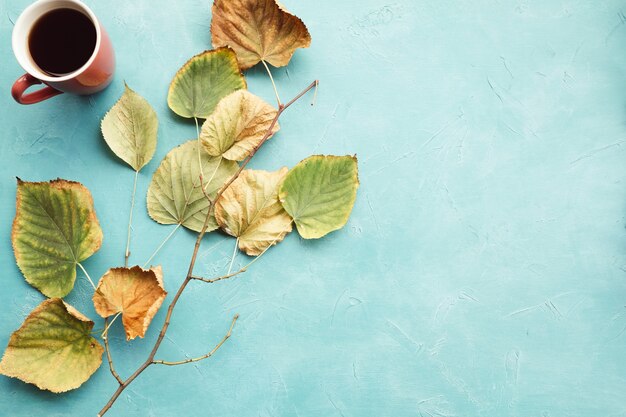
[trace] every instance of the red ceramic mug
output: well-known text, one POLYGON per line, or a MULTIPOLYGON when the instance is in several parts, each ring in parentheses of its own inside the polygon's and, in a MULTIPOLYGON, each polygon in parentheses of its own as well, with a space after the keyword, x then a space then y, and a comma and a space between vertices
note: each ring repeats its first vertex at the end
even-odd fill
POLYGON ((79 0, 39 0, 27 7, 18 18, 13 29, 12 40, 13 51, 19 63, 27 72, 15 82, 12 88, 12 95, 17 102, 23 104, 33 104, 55 96, 62 93, 69 93, 82 95, 91 94, 102 90, 108 86, 112 80, 115 66, 115 56, 108 35, 92 11, 79 0), (71 9, 79 12, 88 18, 95 29, 95 47, 88 60, 79 68, 67 74, 54 75, 42 70, 33 57, 29 45, 29 37, 34 26, 42 16, 58 9, 71 9), (26 93, 27 88, 42 83, 46 86, 32 93, 26 93))

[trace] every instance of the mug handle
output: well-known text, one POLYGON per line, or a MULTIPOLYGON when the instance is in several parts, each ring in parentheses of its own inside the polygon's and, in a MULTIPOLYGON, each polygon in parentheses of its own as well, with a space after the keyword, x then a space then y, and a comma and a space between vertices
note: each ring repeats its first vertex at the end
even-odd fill
POLYGON ((49 86, 47 86, 33 93, 25 94, 23 93, 31 86, 42 83, 42 81, 27 73, 16 80, 12 87, 11 92, 12 96, 18 103, 26 105, 40 102, 63 93, 63 92, 55 89, 49 86))

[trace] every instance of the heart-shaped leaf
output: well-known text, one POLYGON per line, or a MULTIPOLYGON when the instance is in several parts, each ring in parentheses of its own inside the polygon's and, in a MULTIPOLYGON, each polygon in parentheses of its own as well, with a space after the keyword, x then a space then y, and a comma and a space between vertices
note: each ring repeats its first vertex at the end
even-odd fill
POLYGON ((160 307, 167 294, 163 287, 162 270, 160 266, 145 270, 137 265, 131 268, 122 267, 109 269, 99 281, 93 300, 96 311, 101 317, 105 318, 118 313, 122 313, 122 322, 126 332, 127 340, 131 340, 138 336, 143 338, 152 319, 160 307))
POLYGON ((292 219, 284 210, 278 199, 278 190, 288 172, 287 167, 275 172, 244 170, 240 175, 225 191, 221 199, 217 201, 215 211, 217 222, 225 232, 239 238, 239 248, 249 255, 256 256, 263 252, 266 248, 283 240, 287 233, 292 230, 292 219))
MULTIPOLYGON (((244 160, 255 147, 261 142, 271 125, 277 113, 276 109, 258 97, 245 90, 239 90, 222 99, 218 104, 213 112, 203 124, 200 136, 202 145, 209 155, 216 156, 222 156, 226 159, 240 161, 244 160)), ((272 128, 271 136, 281 128, 277 121, 272 128)))
POLYGON ((193 57, 178 70, 170 85, 167 99, 170 109, 180 116, 187 118, 207 118, 213 111, 218 102, 227 95, 237 90, 247 88, 246 82, 238 67, 235 53, 229 48, 220 48, 207 51, 193 57))
POLYGON ((29 314, 20 328, 11 335, 8 346, 0 363, 0 373, 35 385, 39 388, 58 393, 78 388, 82 384, 97 370, 101 363, 103 348, 90 334, 94 323, 59 298, 52 298, 44 301, 29 314))
POLYGON ((154 110, 144 98, 125 85, 125 90, 122 96, 103 118, 101 125, 102 134, 109 147, 117 156, 128 164, 136 171, 141 170, 151 159, 155 151, 157 142, 158 119, 154 110))
POLYGON ((282 8, 275 0, 215 0, 212 9, 213 16, 211 25, 212 43, 214 47, 228 46, 234 49, 241 69, 248 69, 263 60, 277 67, 286 66, 297 48, 306 48, 310 46, 311 40, 310 34, 302 21, 282 8))
POLYGON ((300 235, 306 239, 319 238, 335 230, 342 228, 347 222, 355 201, 357 189, 359 185, 358 177, 357 158, 352 156, 330 156, 316 155, 303 160, 289 172, 282 185, 279 193, 279 197, 285 209, 294 220, 300 235))
MULTIPOLYGON (((154 174, 148 190, 147 201, 148 211, 151 218, 160 224, 179 224, 193 231, 200 232, 204 223, 209 205, 200 185, 200 165, 198 159, 198 140, 191 140, 175 148, 167 154, 154 174)), ((220 189, 238 169, 238 163, 219 157, 211 157, 204 150, 200 149, 200 158, 202 162, 202 171, 205 177, 204 184, 207 193, 212 199, 220 189)), ((213 214, 207 231, 215 230, 217 226, 213 214)))
POLYGON ((59 179, 49 182, 25 182, 18 179, 16 213, 12 231, 12 243, 17 263, 27 282, 49 297, 64 297, 73 289, 77 264, 88 258, 100 248, 103 235, 94 209, 92 197, 88 189, 79 183, 59 179))

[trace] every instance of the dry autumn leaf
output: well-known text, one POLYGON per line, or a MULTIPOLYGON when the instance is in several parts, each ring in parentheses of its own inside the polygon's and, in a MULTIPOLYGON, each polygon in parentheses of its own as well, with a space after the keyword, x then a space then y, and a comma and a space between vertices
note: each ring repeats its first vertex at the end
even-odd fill
POLYGON ((225 191, 222 197, 216 204, 215 213, 216 219, 221 228, 227 233, 238 238, 239 242, 239 248, 247 254, 253 256, 257 256, 270 246, 279 242, 292 230, 292 219, 283 208, 278 199, 278 191, 288 171, 286 167, 275 172, 244 170, 241 174, 225 191))
POLYGON ((79 183, 60 179, 48 182, 25 182, 18 179, 16 213, 11 236, 16 261, 27 282, 49 297, 65 297, 73 288, 78 264, 89 257, 100 248, 103 236, 95 211, 91 194, 88 189, 79 183))
POLYGON ((215 0, 212 9, 213 18, 211 25, 212 43, 214 47, 228 46, 234 49, 241 69, 247 69, 262 61, 268 62, 276 67, 286 66, 297 48, 306 48, 310 46, 311 37, 304 23, 296 16, 289 13, 274 0, 215 0))
POLYGON ((39 388, 58 393, 77 388, 90 378, 101 364, 103 348, 91 335, 94 323, 59 298, 52 298, 44 301, 29 314, 20 328, 12 334, 0 365, 0 373, 35 385, 39 388))
MULTIPOLYGON (((214 198, 223 185, 238 169, 238 163, 219 157, 211 157, 201 148, 200 157, 202 164, 202 171, 198 162, 198 140, 191 140, 169 151, 154 174, 148 190, 147 199, 147 206, 149 215, 152 219, 161 224, 177 224, 197 232, 201 232, 209 207, 209 203, 201 188, 200 173, 204 171, 205 177, 203 184, 206 192, 210 198, 214 198)), ((214 230, 218 227, 212 214, 206 231, 214 230)))
POLYGON ((122 323, 126 332, 126 339, 131 340, 138 336, 143 338, 152 319, 165 299, 167 293, 163 287, 163 272, 159 266, 148 269, 144 269, 138 266, 130 268, 111 268, 103 275, 93 296, 93 304, 98 314, 105 318, 122 312, 122 323))
MULTIPOLYGON (((200 140, 207 153, 212 156, 222 156, 228 160, 243 161, 249 154, 263 139, 276 116, 277 110, 260 98, 245 90, 239 90, 222 99, 216 107, 214 112, 204 122, 200 135, 200 140)), ((279 124, 275 122, 270 135, 275 134, 280 128, 279 124)))

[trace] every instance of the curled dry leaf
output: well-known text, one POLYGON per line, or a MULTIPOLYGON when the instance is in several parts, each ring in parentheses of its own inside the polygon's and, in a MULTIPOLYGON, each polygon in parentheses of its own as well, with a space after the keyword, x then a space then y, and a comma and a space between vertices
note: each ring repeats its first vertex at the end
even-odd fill
MULTIPOLYGON (((202 190, 200 183, 200 165, 198 161, 198 140, 191 140, 175 148, 167 154, 154 174, 148 190, 147 201, 148 212, 151 218, 160 224, 179 224, 193 231, 200 232, 207 214, 209 204, 202 190)), ((226 160, 220 157, 211 157, 205 151, 201 150, 200 155, 204 177, 204 185, 209 196, 213 198, 230 177, 238 170, 238 163, 226 160)), ((215 230, 217 225, 212 215, 207 231, 215 230)))
POLYGON ((341 228, 346 224, 354 204, 359 183, 357 161, 356 156, 332 156, 316 155, 303 160, 290 171, 283 183, 279 193, 279 197, 285 209, 294 220, 300 235, 306 239, 319 238, 333 231, 341 228))
POLYGON ((39 388, 58 393, 78 388, 82 384, 97 370, 101 363, 103 348, 90 334, 94 323, 59 298, 52 298, 44 301, 29 314, 20 328, 12 334, 0 365, 0 373, 35 385, 39 388))
POLYGON ((163 287, 162 270, 160 266, 145 270, 137 265, 131 268, 123 267, 109 269, 100 280, 93 297, 94 304, 96 311, 101 317, 105 318, 118 313, 122 313, 122 322, 126 332, 127 340, 131 340, 138 336, 143 338, 152 319, 160 307, 167 294, 163 287))
POLYGON ((265 61, 277 67, 286 66, 297 48, 306 48, 310 46, 311 37, 304 23, 297 17, 289 13, 274 0, 215 0, 212 9, 213 18, 211 25, 212 43, 214 47, 228 46, 234 49, 241 69, 248 69, 261 61, 265 61))
POLYGON ((222 197, 216 204, 215 213, 218 224, 226 233, 239 238, 239 248, 247 254, 253 256, 261 254, 266 248, 283 240, 287 233, 292 230, 292 219, 285 211, 278 200, 278 190, 288 172, 288 168, 283 168, 275 172, 244 170, 240 175, 225 191, 222 197))
POLYGON ((128 164, 136 171, 141 170, 151 159, 155 151, 157 142, 158 119, 154 110, 144 98, 125 85, 125 90, 122 96, 103 118, 101 125, 102 134, 107 144, 117 156, 128 164))
POLYGON ((206 51, 193 57, 180 68, 174 77, 169 88, 167 101, 170 109, 180 116, 187 118, 207 118, 213 111, 218 102, 227 95, 237 90, 248 88, 245 79, 238 67, 236 55, 231 48, 218 48, 218 49, 206 51))
MULTIPOLYGON (((243 161, 249 154, 263 140, 278 111, 260 98, 244 90, 239 90, 222 99, 218 104, 213 112, 204 123, 200 135, 202 145, 208 154, 214 156, 222 156, 228 160, 243 161)), ((272 129, 271 136, 281 128, 276 121, 272 129)))
POLYGON ((88 189, 79 183, 59 179, 48 182, 25 182, 18 179, 16 213, 11 238, 17 263, 27 282, 49 297, 64 297, 72 290, 75 281, 77 264, 89 257, 100 248, 103 236, 94 208, 92 196, 88 189))

